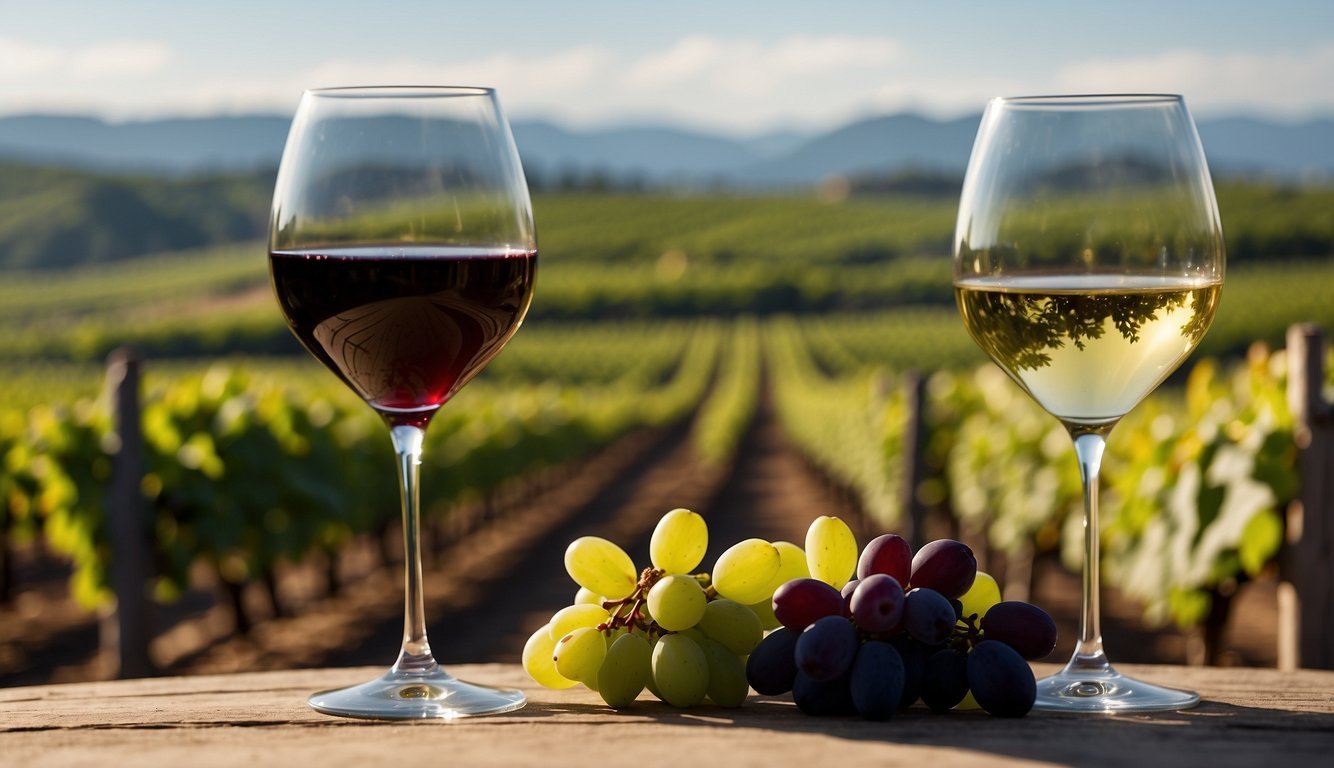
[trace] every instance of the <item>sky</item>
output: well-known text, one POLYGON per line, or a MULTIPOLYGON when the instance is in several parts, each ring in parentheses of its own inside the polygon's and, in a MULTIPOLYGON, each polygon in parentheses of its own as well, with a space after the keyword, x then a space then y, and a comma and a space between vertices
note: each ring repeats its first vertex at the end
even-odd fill
POLYGON ((673 2, 522 0, 224 0, 215 3, 151 0, 0 0, 0 114, 43 113, 87 114, 115 121, 218 114, 290 114, 305 88, 340 85, 443 84, 494 86, 510 118, 549 119, 571 128, 659 123, 741 136, 833 127, 861 117, 909 110, 941 118, 976 113, 992 96, 1046 93, 1181 92, 1197 117, 1248 114, 1293 121, 1334 115, 1334 3, 1330 0, 972 0, 767 0, 680 0, 673 2))

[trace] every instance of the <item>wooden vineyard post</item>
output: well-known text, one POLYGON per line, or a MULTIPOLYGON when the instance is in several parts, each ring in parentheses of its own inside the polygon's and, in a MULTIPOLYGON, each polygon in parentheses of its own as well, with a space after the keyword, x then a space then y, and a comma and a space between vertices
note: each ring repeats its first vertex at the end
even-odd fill
POLYGON ((143 445, 140 402, 141 359, 134 350, 119 347, 108 357, 107 391, 112 411, 112 427, 118 443, 106 513, 109 537, 112 548, 111 583, 116 596, 115 608, 103 617, 100 630, 103 655, 115 664, 116 675, 121 678, 144 677, 154 672, 148 652, 150 638, 148 585, 151 550, 148 526, 141 489, 143 473, 143 445))
POLYGON ((1278 662, 1280 669, 1313 668, 1334 669, 1334 405, 1324 399, 1325 365, 1325 343, 1320 329, 1311 324, 1292 326, 1286 335, 1289 371, 1287 396, 1294 419, 1294 434, 1299 451, 1300 496, 1288 509, 1287 538, 1280 565, 1278 662))

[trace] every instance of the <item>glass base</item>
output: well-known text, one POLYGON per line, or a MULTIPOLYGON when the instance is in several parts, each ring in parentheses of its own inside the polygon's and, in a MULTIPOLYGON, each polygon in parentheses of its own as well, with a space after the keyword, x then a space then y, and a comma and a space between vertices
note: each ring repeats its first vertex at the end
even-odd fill
POLYGON ((1165 688, 1122 675, 1108 665, 1102 670, 1073 670, 1067 668, 1055 675, 1038 680, 1035 710, 1056 712, 1113 713, 1181 710, 1199 704, 1200 696, 1194 692, 1165 688))
POLYGON ((390 671, 380 678, 356 686, 319 692, 306 699, 311 707, 324 714, 357 718, 391 720, 444 719, 508 712, 521 708, 527 703, 524 695, 520 690, 489 687, 460 681, 437 667, 427 672, 411 673, 390 671))

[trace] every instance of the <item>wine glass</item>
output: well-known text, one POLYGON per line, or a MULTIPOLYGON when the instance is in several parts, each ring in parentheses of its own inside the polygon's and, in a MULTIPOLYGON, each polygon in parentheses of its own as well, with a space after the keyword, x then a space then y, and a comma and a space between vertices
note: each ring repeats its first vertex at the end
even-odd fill
POLYGON ((1083 603, 1079 637, 1073 656, 1061 672, 1038 681, 1036 709, 1099 712, 1171 710, 1198 704, 1198 694, 1160 687, 1118 674, 1105 655, 1100 629, 1098 479, 1106 437, 1118 421, 1177 368, 1201 340, 1215 313, 1224 274, 1224 246, 1212 184, 1195 126, 1181 96, 1149 94, 1003 98, 991 100, 984 113, 965 178, 956 230, 953 278, 958 306, 971 336, 1014 381, 1066 427, 1073 440, 1081 474, 1084 499, 1083 603))
POLYGON ((521 324, 533 292, 537 255, 531 204, 516 148, 494 91, 484 88, 434 87, 324 88, 305 92, 294 118, 280 166, 272 207, 269 250, 272 284, 288 325, 307 350, 376 411, 388 425, 397 459, 406 556, 405 629, 398 660, 383 677, 354 687, 314 694, 308 701, 314 709, 328 714, 379 719, 449 718, 514 710, 526 703, 521 691, 468 684, 451 677, 433 658, 426 633, 420 552, 419 467, 424 433, 433 415, 496 355, 521 324))

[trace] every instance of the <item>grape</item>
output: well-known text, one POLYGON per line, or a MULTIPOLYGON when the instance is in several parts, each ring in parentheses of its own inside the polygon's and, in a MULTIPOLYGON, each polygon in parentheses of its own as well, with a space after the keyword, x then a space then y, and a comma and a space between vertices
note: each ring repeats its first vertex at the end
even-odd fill
POLYGON ((819 619, 828 616, 842 616, 844 612, 844 601, 838 590, 826 583, 812 578, 804 578, 786 582, 773 593, 772 604, 776 618, 785 626, 796 631, 801 631, 819 619))
POLYGON ((781 627, 768 634, 754 649, 746 661, 746 673, 749 685, 762 695, 777 695, 791 691, 797 672, 795 660, 795 651, 799 633, 785 627, 781 627))
POLYGON ((604 597, 582 586, 577 590, 573 603, 574 605, 589 604, 600 605, 605 601, 604 597))
POLYGON ((779 622, 774 613, 771 599, 765 599, 747 606, 757 617, 763 630, 767 631, 779 628, 782 624, 779 622))
POLYGON ((904 592, 899 582, 891 575, 876 573, 859 580, 849 602, 853 619, 859 628, 866 632, 875 633, 890 632, 898 628, 902 618, 904 598, 904 592))
POLYGON ((618 708, 630 705, 645 687, 651 673, 651 645, 642 635, 627 633, 618 637, 609 647, 597 675, 597 691, 609 706, 618 708))
POLYGON ((699 704, 707 695, 709 684, 708 663, 703 651, 695 641, 683 634, 671 634, 661 637, 651 653, 652 680, 656 694, 670 705, 680 708, 688 708, 699 704))
POLYGON ((752 604, 771 596, 769 590, 781 564, 781 553, 770 542, 756 538, 740 541, 728 549, 718 558, 712 573, 713 585, 719 595, 743 604, 752 604))
POLYGON ((707 697, 719 706, 733 708, 741 706, 745 700, 749 690, 745 666, 740 658, 720 643, 706 636, 696 640, 706 659, 708 668, 708 682, 707 697))
POLYGON ((929 543, 916 553, 913 559, 909 582, 911 587, 924 587, 932 589, 951 599, 958 598, 967 592, 975 578, 977 567, 976 559, 971 549, 962 543, 951 539, 941 539, 929 543))
POLYGON ((990 714, 1003 717, 1022 717, 1030 711, 1036 699, 1036 682, 1032 671, 1027 662, 1010 646, 995 640, 984 640, 976 644, 967 658, 967 682, 978 704, 990 714))
POLYGON ((960 703, 969 692, 968 656, 951 649, 944 649, 936 652, 927 659, 924 669, 921 688, 921 699, 932 710, 939 713, 946 712, 960 703))
POLYGON ((780 567, 773 579, 769 593, 770 594, 784 583, 796 579, 810 577, 805 551, 800 547, 790 542, 782 541, 777 541, 772 543, 780 555, 780 567))
POLYGON ((808 715, 817 716, 831 716, 853 714, 856 710, 850 691, 850 682, 846 675, 827 681, 818 681, 798 671, 794 680, 792 689, 793 699, 799 709, 808 715))
POLYGON ((978 571, 975 580, 966 593, 960 599, 962 604, 961 617, 966 618, 974 615, 979 619, 984 616, 990 608, 1001 601, 1000 589, 994 578, 985 572, 978 571))
POLYGON ((888 641, 899 652, 904 668, 904 683, 902 695, 899 702, 899 708, 907 708, 913 705, 920 697, 921 688, 927 657, 927 649, 921 644, 907 635, 899 635, 888 641))
POLYGON ((824 581, 838 590, 853 576, 858 560, 858 549, 854 535, 846 523, 837 517, 821 516, 815 519, 808 529, 805 541, 805 553, 811 577, 824 581))
POLYGON ((860 580, 876 573, 892 576, 902 585, 909 583, 913 556, 908 542, 897 534, 884 534, 871 540, 863 549, 857 565, 856 575, 860 580))
POLYGON ((553 659, 555 643, 549 631, 549 625, 544 625, 531 635, 525 644, 522 654, 522 666, 533 680, 544 687, 555 689, 563 689, 576 685, 577 681, 566 678, 557 671, 553 659))
POLYGON ((840 677, 850 668, 858 648, 859 640, 856 630, 850 621, 840 615, 821 618, 804 630, 798 638, 794 656, 798 670, 815 681, 828 681, 840 677))
POLYGON ((707 636, 723 645, 728 651, 737 656, 745 656, 751 653, 764 634, 759 619, 748 607, 724 598, 720 598, 707 603, 703 614, 698 623, 698 628, 707 636))
POLYGON ((598 605, 584 604, 577 604, 563 608, 554 615, 548 625, 553 642, 557 641, 574 630, 581 627, 595 627, 609 620, 610 616, 607 610, 598 605))
POLYGON ((581 626, 564 636, 555 645, 553 656, 556 671, 563 677, 583 683, 596 691, 598 669, 601 667, 607 651, 607 644, 602 634, 596 629, 581 626))
POLYGON ((707 598, 700 584, 693 576, 674 574, 659 579, 650 590, 647 597, 647 603, 655 621, 665 630, 675 632, 693 627, 700 619, 706 610, 707 598))
POLYGON ((954 607, 939 593, 931 589, 921 588, 913 588, 904 596, 902 626, 915 639, 928 646, 940 644, 948 640, 956 626, 956 613, 954 607))
POLYGON ((859 579, 853 579, 848 582, 839 590, 845 604, 845 608, 844 612, 847 617, 851 618, 851 613, 850 600, 859 582, 859 579))
POLYGON ((1018 652, 1021 657, 1027 660, 1041 659, 1053 651, 1057 641, 1057 628, 1049 614, 1038 606, 1018 601, 999 602, 990 608, 981 620, 980 627, 986 639, 1003 642, 1018 652))
POLYGON ((868 720, 887 720, 899 706, 904 688, 905 668, 899 653, 888 643, 873 640, 864 643, 858 651, 852 666, 849 678, 850 695, 857 712, 868 720))
POLYGON ((690 510, 679 508, 669 512, 660 519, 653 532, 650 543, 650 559, 653 566, 670 574, 689 574, 701 561, 708 547, 708 529, 704 518, 690 510))
POLYGON ((619 600, 631 594, 637 586, 638 574, 630 557, 619 546, 605 539, 592 536, 584 536, 573 541, 566 550, 564 560, 566 569, 572 579, 580 586, 612 600, 619 600))

